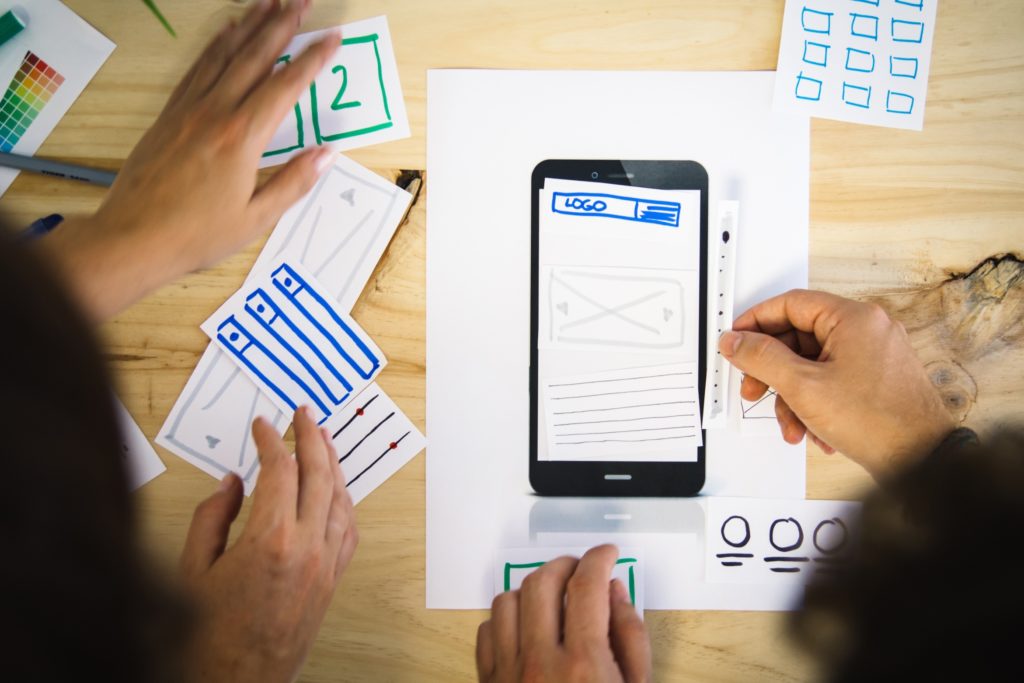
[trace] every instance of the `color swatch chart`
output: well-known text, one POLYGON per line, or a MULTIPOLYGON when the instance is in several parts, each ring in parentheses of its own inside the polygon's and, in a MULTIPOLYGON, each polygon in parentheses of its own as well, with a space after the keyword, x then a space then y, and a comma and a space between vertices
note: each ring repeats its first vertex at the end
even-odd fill
POLYGON ((36 55, 29 50, 3 96, 0 106, 0 151, 10 152, 58 89, 64 82, 64 77, 36 55))

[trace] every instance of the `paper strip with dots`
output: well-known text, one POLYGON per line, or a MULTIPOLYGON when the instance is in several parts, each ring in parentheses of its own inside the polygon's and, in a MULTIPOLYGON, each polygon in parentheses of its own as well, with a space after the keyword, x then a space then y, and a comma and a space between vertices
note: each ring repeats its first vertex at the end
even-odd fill
POLYGON ((719 201, 717 212, 716 228, 712 228, 709 243, 709 274, 708 309, 711 319, 708 326, 708 368, 705 382, 703 429, 713 429, 726 427, 728 421, 730 374, 731 366, 718 350, 718 340, 724 331, 731 329, 734 317, 735 257, 739 226, 739 201, 719 201))
POLYGON ((324 426, 332 436, 333 442, 354 503, 358 503, 419 453, 426 446, 426 440, 419 430, 386 393, 373 383, 326 422, 324 426))
POLYGON ((386 363, 383 353, 352 317, 344 311, 315 278, 298 264, 285 261, 275 264, 250 280, 221 306, 201 327, 278 408, 289 414, 302 405, 310 405, 321 424, 345 406, 374 380, 386 363))
POLYGON ((852 555, 856 539, 855 535, 861 504, 857 502, 821 500, 733 498, 709 498, 707 518, 706 578, 710 582, 758 583, 768 584, 791 583, 802 584, 816 577, 825 576, 839 571, 852 555))

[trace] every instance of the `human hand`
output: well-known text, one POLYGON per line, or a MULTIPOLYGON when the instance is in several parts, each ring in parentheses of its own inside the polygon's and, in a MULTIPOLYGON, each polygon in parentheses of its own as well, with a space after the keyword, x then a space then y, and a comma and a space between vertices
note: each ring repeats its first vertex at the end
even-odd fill
POLYGON ((88 219, 70 219, 42 241, 70 275, 72 287, 96 319, 105 320, 149 291, 195 269, 210 266, 245 245, 275 224, 284 211, 309 190, 333 157, 330 148, 315 148, 292 159, 261 186, 257 186, 257 165, 275 130, 340 44, 340 33, 329 34, 276 72, 272 68, 308 12, 311 0, 292 0, 283 8, 278 0, 257 2, 237 23, 230 24, 214 38, 172 94, 159 117, 128 157, 98 212, 88 219))
POLYGON ((308 407, 295 412, 296 458, 292 456, 272 426, 262 418, 255 421, 252 429, 262 466, 249 520, 237 541, 225 551, 230 527, 239 512, 243 494, 240 480, 232 474, 225 478, 219 490, 197 507, 180 562, 186 583, 194 594, 200 615, 190 662, 197 680, 291 681, 296 678, 314 640, 339 579, 352 557, 358 541, 353 505, 329 433, 318 427, 308 407))
POLYGON ((775 411, 785 441, 798 444, 806 433, 828 453, 837 449, 866 468, 877 480, 912 460, 929 454, 956 426, 910 344, 905 329, 875 304, 860 303, 822 292, 794 290, 756 305, 734 321, 733 331, 722 333, 718 350, 745 375, 740 393, 747 400, 758 400, 770 385, 777 391, 775 411))
POLYGON ((485 683, 532 682, 552 681, 557 683, 598 682, 642 682, 651 680, 650 646, 643 622, 630 601, 626 588, 620 580, 609 581, 619 553, 613 545, 603 545, 591 549, 580 559, 561 557, 543 565, 525 578, 520 589, 503 593, 493 600, 491 619, 482 623, 478 630, 476 655, 479 680, 485 683))

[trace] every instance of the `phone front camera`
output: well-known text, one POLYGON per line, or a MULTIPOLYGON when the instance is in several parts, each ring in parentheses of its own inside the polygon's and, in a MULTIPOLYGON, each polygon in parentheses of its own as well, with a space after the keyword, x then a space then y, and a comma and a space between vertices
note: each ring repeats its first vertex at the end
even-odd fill
POLYGON ((591 173, 591 178, 596 180, 597 179, 599 175, 598 172, 595 171, 591 173))

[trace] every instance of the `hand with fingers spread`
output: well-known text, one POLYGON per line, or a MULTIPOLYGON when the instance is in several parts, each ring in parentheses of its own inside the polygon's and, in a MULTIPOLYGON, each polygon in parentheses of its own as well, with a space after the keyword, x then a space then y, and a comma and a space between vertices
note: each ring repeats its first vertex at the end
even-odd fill
POLYGON ((795 290, 760 303, 737 318, 732 331, 722 334, 718 350, 745 375, 741 392, 745 400, 758 400, 770 385, 777 391, 776 414, 785 440, 796 444, 807 434, 827 452, 838 450, 866 468, 876 478, 883 478, 917 458, 927 455, 957 426, 911 346, 904 328, 876 305, 857 302, 822 292, 795 290))
POLYGON ((262 468, 248 523, 232 547, 226 547, 230 527, 238 513, 243 496, 241 481, 233 475, 226 477, 217 491, 196 509, 181 561, 185 582, 195 596, 200 617, 190 660, 195 680, 291 681, 296 678, 312 644, 341 575, 353 556, 358 540, 353 507, 329 433, 319 428, 308 407, 295 412, 296 456, 292 456, 272 426, 261 418, 253 424, 253 433, 262 468))
POLYGON ((330 148, 315 148, 292 159, 261 186, 257 186, 257 166, 271 137, 306 88, 340 46, 340 33, 329 34, 278 70, 272 68, 307 14, 311 0, 292 0, 282 7, 280 0, 263 0, 216 36, 171 95, 163 111, 127 159, 100 209, 93 217, 68 220, 41 243, 61 265, 82 302, 97 321, 111 316, 148 292, 194 269, 211 265, 252 241, 275 224, 284 211, 306 193, 333 157, 330 148))
POLYGON ((561 683, 644 682, 651 679, 650 645, 643 622, 630 601, 628 593, 621 581, 610 579, 619 553, 613 545, 594 547, 580 559, 561 557, 543 565, 525 578, 520 589, 503 593, 495 598, 490 619, 479 626, 476 655, 479 679, 482 683, 543 682, 561 683))

